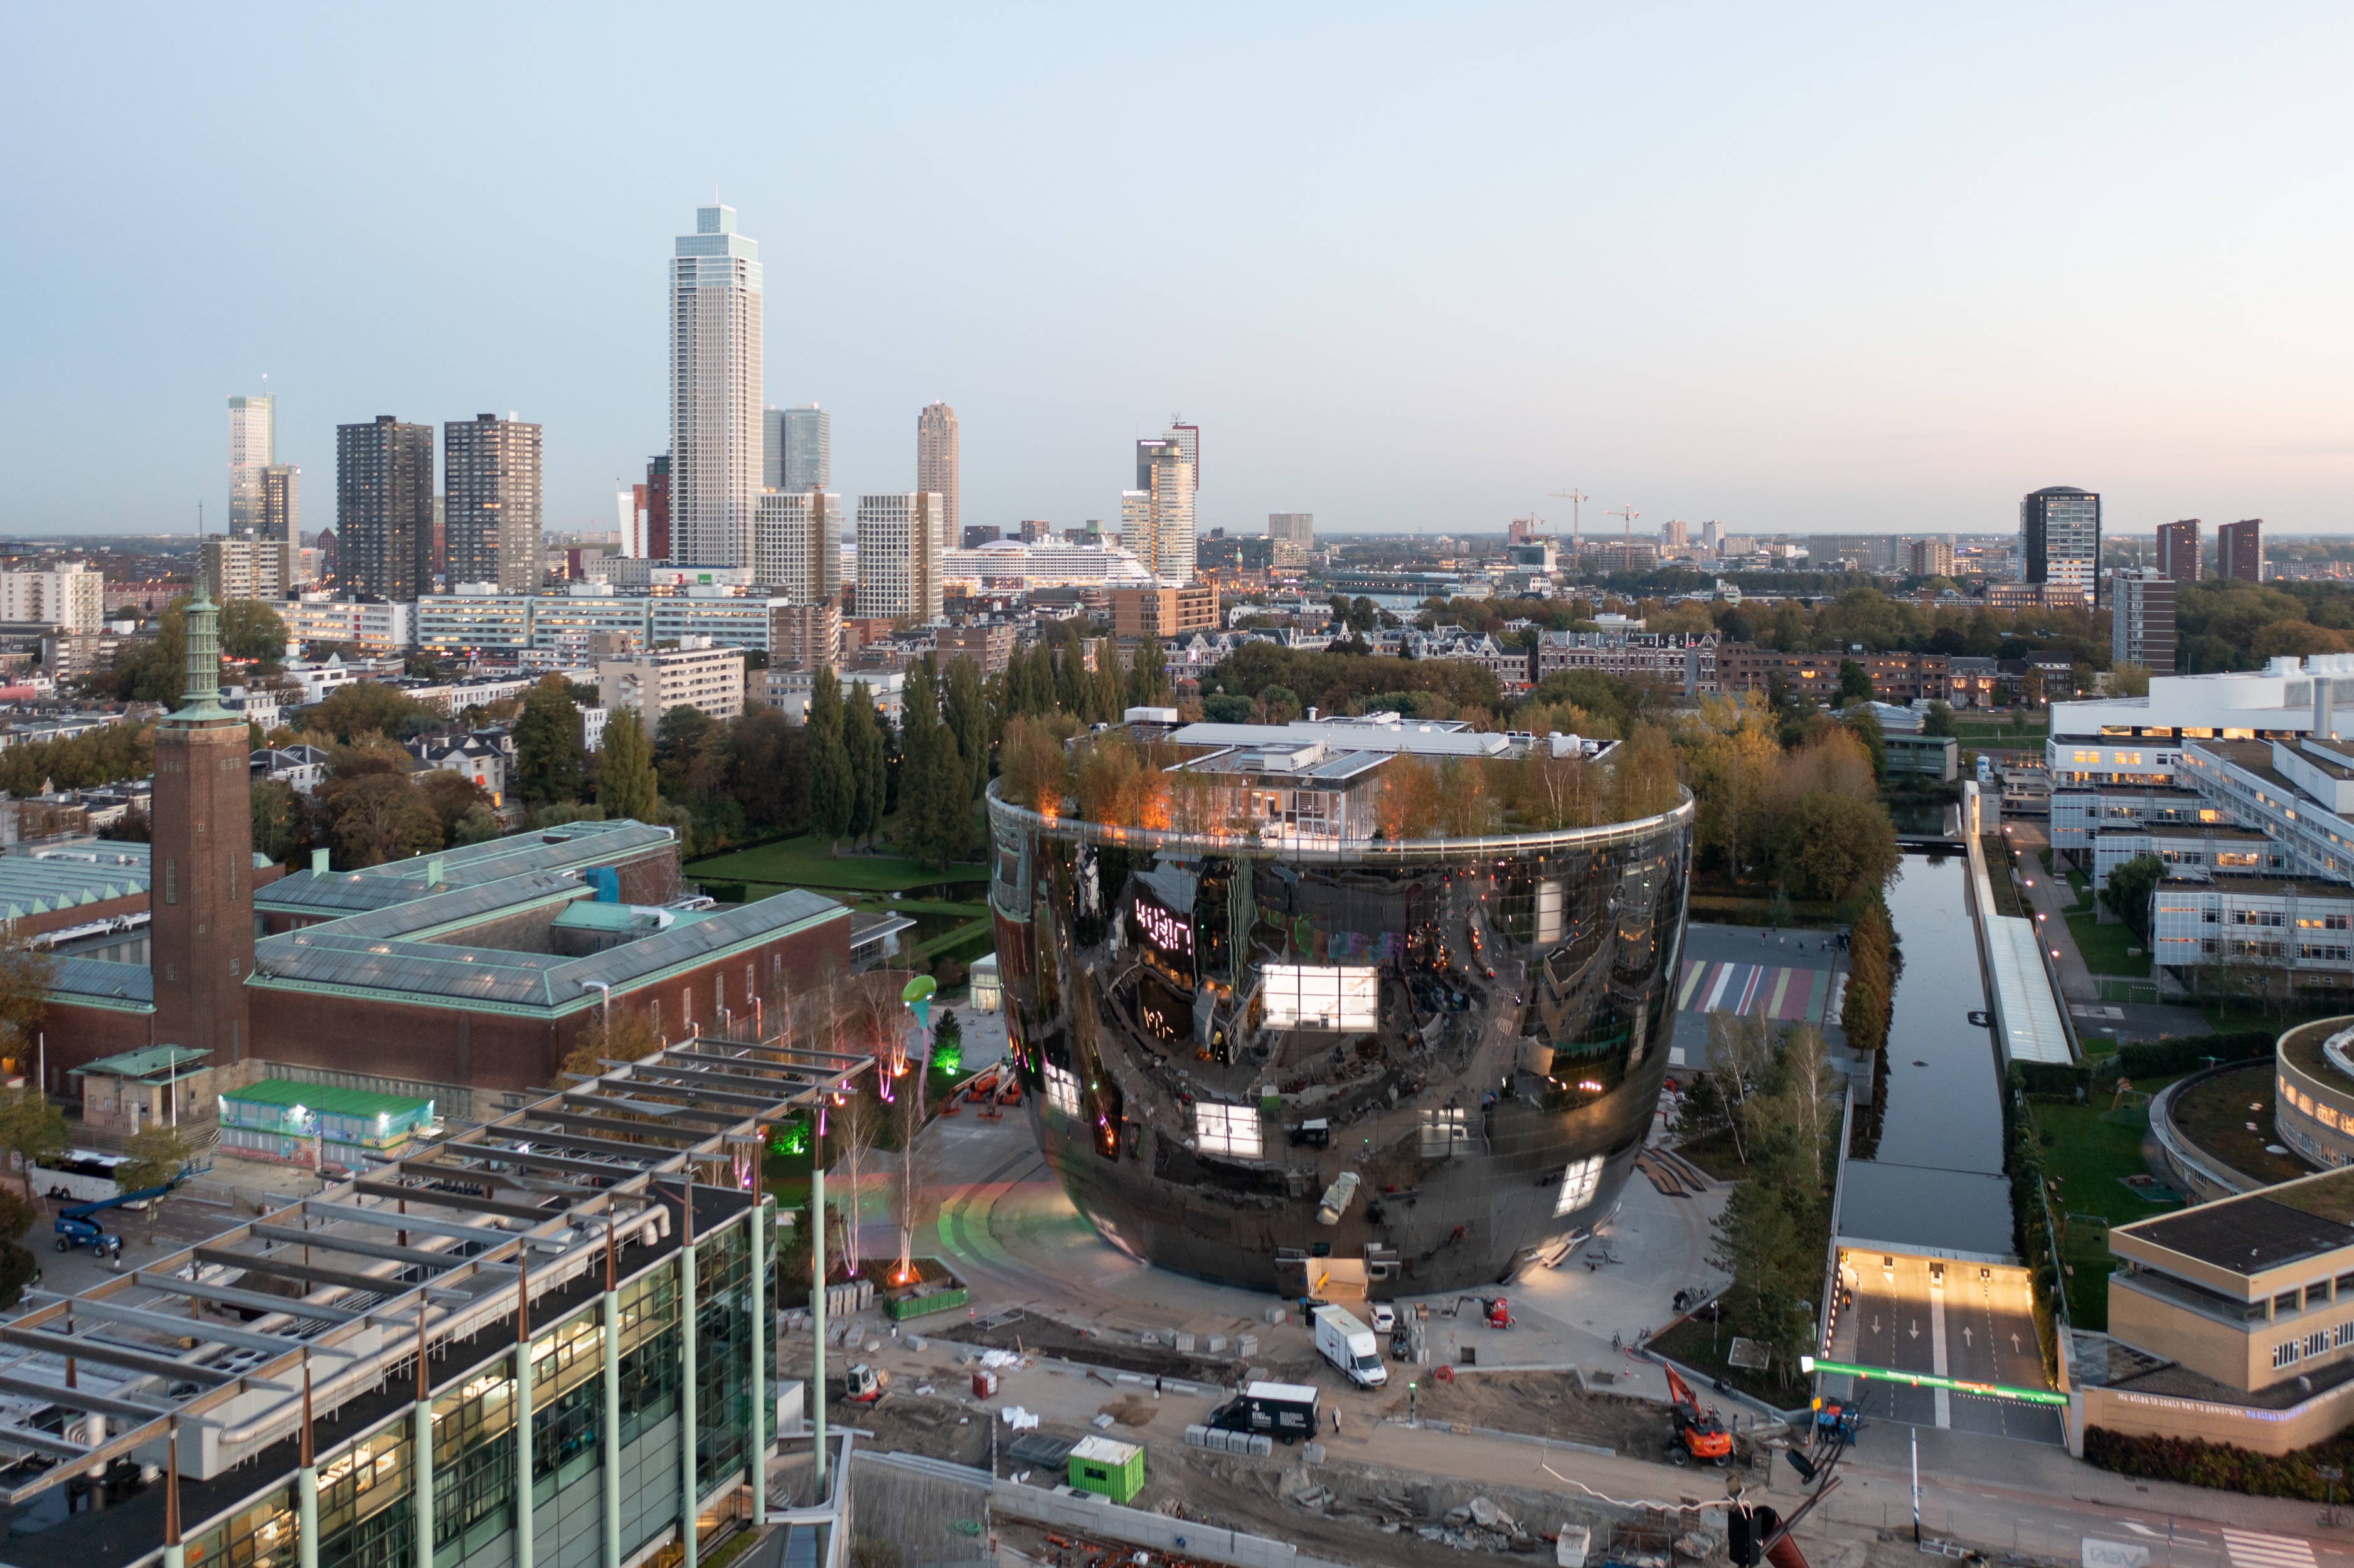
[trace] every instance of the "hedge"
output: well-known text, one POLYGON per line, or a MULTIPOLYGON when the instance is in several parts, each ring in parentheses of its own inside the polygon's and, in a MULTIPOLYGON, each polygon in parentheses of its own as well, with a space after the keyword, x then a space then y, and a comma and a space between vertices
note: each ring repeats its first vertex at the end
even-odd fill
MULTIPOLYGON (((2092 1463, 2124 1475, 2257 1495, 2324 1502, 2330 1489, 2317 1469, 2327 1465, 2343 1473, 2354 1467, 2354 1437, 2344 1432, 2311 1447, 2275 1457, 2200 1439, 2124 1435, 2098 1426, 2087 1426, 2084 1436, 2084 1458, 2092 1463)), ((2338 1482, 2336 1492, 2344 1499, 2345 1483, 2338 1482)))
POLYGON ((2005 1172, 2009 1181, 2014 1254, 2025 1261, 2030 1278, 2032 1310, 2046 1376, 2056 1379, 2058 1369, 2057 1321, 2054 1300, 2062 1295, 2061 1264, 2047 1225, 2042 1194, 2045 1171, 2034 1125, 2022 1102, 2025 1064, 2011 1065, 2001 1097, 2005 1140, 2005 1172))
POLYGON ((2250 1032, 2123 1043, 2115 1054, 2087 1064, 2014 1063, 2015 1083, 2031 1097, 2074 1100, 2080 1091, 2112 1088, 2120 1078, 2139 1079, 2177 1076, 2215 1064, 2259 1060, 2273 1054, 2279 1036, 2270 1032, 2250 1032))

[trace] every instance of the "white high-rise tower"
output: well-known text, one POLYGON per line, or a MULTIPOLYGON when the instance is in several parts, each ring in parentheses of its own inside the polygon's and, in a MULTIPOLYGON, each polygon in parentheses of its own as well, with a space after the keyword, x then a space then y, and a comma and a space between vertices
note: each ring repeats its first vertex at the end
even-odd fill
POLYGON ((670 473, 671 558, 684 564, 728 567, 753 565, 757 507, 763 477, 763 276, 757 242, 735 232, 736 209, 717 205, 697 208, 695 234, 677 237, 670 284, 672 430, 670 473))
POLYGON ((228 532, 231 536, 249 536, 258 534, 263 513, 262 471, 274 464, 274 397, 269 394, 258 396, 231 395, 228 398, 229 429, 228 455, 229 488, 228 532))
POLYGON ((1161 582, 1182 585, 1191 582, 1196 574, 1197 550, 1194 504, 1194 470, 1179 433, 1137 442, 1138 489, 1123 492, 1121 508, 1121 542, 1161 582))

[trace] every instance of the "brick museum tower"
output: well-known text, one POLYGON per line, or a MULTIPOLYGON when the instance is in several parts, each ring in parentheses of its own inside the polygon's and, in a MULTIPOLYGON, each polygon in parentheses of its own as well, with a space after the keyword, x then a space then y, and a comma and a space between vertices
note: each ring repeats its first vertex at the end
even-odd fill
POLYGON ((245 718, 218 705, 218 613, 200 570, 186 618, 186 685, 180 708, 158 723, 154 735, 151 959, 155 1004, 155 1041, 211 1051, 210 1065, 219 1068, 240 1060, 250 1044, 245 982, 253 967, 255 949, 248 726, 245 718))

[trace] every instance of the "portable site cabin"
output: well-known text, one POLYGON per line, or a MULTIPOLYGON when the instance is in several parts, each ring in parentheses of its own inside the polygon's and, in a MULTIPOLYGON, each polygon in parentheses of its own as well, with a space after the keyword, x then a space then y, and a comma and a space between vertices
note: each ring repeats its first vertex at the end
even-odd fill
POLYGON ((1075 1489, 1106 1496, 1116 1503, 1125 1504, 1130 1501, 1144 1486, 1144 1449, 1140 1446, 1119 1442, 1098 1436, 1089 1436, 1073 1446, 1068 1457, 1068 1484, 1075 1489))
POLYGON ((428 1136, 434 1123, 434 1101, 281 1079, 265 1079, 219 1096, 221 1150, 239 1156, 306 1167, 331 1164, 356 1172, 405 1155, 413 1139, 428 1136))

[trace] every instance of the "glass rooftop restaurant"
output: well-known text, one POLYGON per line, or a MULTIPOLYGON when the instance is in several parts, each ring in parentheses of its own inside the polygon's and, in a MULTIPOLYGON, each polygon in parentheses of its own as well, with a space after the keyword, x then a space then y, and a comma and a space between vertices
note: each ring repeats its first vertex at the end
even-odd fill
POLYGON ((842 1088, 873 1058, 707 1036, 610 1071, 69 1298, 42 1295, 0 1330, 0 1556, 15 1568, 188 1564, 620 1568, 657 1556, 692 1567, 717 1541, 750 1520, 786 1520, 790 1561, 837 1562, 843 1445, 777 1431, 771 1304, 779 1298, 774 1202, 754 1186, 769 1128, 842 1088))

